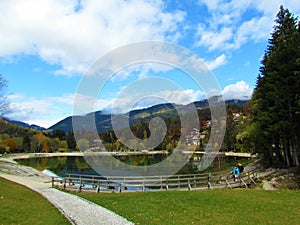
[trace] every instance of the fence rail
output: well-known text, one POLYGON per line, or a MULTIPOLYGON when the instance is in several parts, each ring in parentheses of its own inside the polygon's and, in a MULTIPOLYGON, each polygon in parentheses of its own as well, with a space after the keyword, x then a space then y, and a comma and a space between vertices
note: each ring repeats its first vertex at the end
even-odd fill
POLYGON ((91 191, 102 192, 113 191, 117 192, 132 191, 144 191, 167 190, 177 189, 190 190, 225 188, 245 187, 246 188, 255 183, 257 179, 257 174, 253 171, 245 172, 235 180, 230 172, 224 173, 190 174, 186 175, 160 176, 128 176, 124 177, 118 176, 106 176, 108 177, 91 175, 73 174, 68 174, 62 178, 52 177, 52 187, 56 187, 71 191, 91 191))

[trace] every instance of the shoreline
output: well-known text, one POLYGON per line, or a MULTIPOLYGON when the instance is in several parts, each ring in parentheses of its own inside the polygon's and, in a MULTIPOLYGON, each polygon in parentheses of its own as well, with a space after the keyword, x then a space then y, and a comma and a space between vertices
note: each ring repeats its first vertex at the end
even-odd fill
MULTIPOLYGON (((31 167, 18 164, 14 159, 15 159, 21 156, 12 155, 9 157, 0 157, 0 177, 22 185, 38 193, 48 200, 53 205, 69 220, 71 224, 81 225, 90 224, 98 224, 113 225, 117 224, 121 225, 125 224, 132 225, 133 223, 113 212, 99 205, 97 205, 87 200, 71 194, 52 188, 52 178, 49 176, 31 167)), ((22 157, 26 157, 24 154, 22 157)), ((32 154, 30 154, 31 158, 32 154)))
POLYGON ((44 153, 24 153, 8 154, 0 155, 0 162, 2 158, 3 159, 7 159, 12 162, 11 160, 18 159, 38 158, 39 157, 61 157, 68 156, 72 157, 95 156, 116 156, 137 155, 155 155, 157 154, 164 155, 169 153, 166 151, 150 151, 148 152, 64 152, 44 153))
MULTIPOLYGON (((18 159, 27 159, 31 158, 48 157, 74 157, 95 156, 122 156, 155 155, 166 155, 171 154, 167 151, 163 150, 159 151, 153 151, 131 152, 95 152, 91 151, 83 152, 65 152, 43 153, 24 153, 8 154, 0 155, 0 162, 3 159, 15 163, 17 163, 13 160, 18 159)), ((224 152, 218 152, 218 154, 223 155, 229 157, 253 158, 258 158, 257 154, 253 155, 249 153, 224 152)), ((183 151, 180 153, 188 155, 197 154, 203 155, 207 153, 204 151, 194 151, 196 152, 188 151, 183 151)))

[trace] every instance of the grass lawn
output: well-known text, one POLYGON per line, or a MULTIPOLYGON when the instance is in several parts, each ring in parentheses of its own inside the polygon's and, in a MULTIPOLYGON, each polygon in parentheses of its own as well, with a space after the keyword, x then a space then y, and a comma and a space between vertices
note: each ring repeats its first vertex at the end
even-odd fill
POLYGON ((268 191, 249 189, 225 189, 221 190, 197 191, 186 192, 188 191, 168 191, 162 192, 116 193, 109 194, 101 193, 80 193, 79 195, 111 210, 123 216, 129 220, 137 224, 219 224, 272 224, 285 225, 289 224, 293 225, 300 224, 300 191, 268 191))
POLYGON ((43 197, 37 193, 21 185, 14 183, 0 177, 0 224, 41 224, 46 225, 55 224, 70 224, 68 220, 60 213, 58 209, 51 204, 43 197))

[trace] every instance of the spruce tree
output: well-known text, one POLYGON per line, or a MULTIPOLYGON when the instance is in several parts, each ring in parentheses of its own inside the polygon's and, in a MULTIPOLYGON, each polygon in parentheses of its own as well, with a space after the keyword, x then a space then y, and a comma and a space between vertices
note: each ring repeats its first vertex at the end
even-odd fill
POLYGON ((299 113, 300 85, 300 75, 299 71, 300 59, 300 32, 298 20, 288 10, 281 6, 275 22, 274 30, 272 34, 266 51, 263 58, 257 83, 251 102, 252 122, 255 123, 256 130, 254 135, 257 137, 256 142, 256 147, 265 157, 271 163, 275 161, 280 161, 287 166, 295 165, 299 166, 300 117, 299 113))

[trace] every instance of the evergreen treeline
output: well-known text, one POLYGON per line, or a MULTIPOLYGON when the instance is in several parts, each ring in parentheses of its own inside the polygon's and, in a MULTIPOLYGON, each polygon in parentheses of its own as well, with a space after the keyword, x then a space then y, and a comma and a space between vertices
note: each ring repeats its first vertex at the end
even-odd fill
POLYGON ((280 10, 275 21, 275 25, 261 64, 260 73, 257 79, 257 84, 252 97, 251 104, 251 120, 247 130, 249 133, 249 140, 257 152, 262 153, 267 162, 271 164, 275 164, 280 163, 288 167, 294 165, 299 167, 300 127, 300 24, 297 19, 288 10, 281 6, 280 10))

